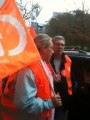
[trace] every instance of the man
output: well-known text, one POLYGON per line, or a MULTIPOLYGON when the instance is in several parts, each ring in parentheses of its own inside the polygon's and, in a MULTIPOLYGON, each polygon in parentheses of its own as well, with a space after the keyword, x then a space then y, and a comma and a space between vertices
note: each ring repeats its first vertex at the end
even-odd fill
MULTIPOLYGON (((12 114, 8 119, 10 120, 31 120, 53 120, 53 114, 54 110, 53 108, 58 106, 61 105, 61 99, 59 95, 54 93, 53 84, 53 79, 51 69, 47 66, 49 66, 49 61, 52 55, 53 51, 52 46, 53 48, 53 45, 51 37, 45 34, 38 34, 34 39, 36 45, 38 49, 42 59, 42 61, 37 61, 31 64, 27 67, 19 71, 15 76, 15 77, 14 81, 10 83, 8 82, 6 86, 9 87, 4 89, 7 90, 3 92, 6 93, 2 96, 4 96, 4 101, 3 99, 4 103, 6 98, 10 104, 8 106, 19 114, 15 116, 14 114, 14 119, 12 114), (8 97, 12 97, 12 101, 10 98, 8 97), (15 118, 16 116, 18 118, 15 118)), ((7 119, 3 119, 3 120, 7 120, 7 119)), ((13 75, 12 77, 14 78, 13 75)))
POLYGON ((65 40, 63 36, 56 36, 52 39, 53 43, 53 46, 54 52, 51 59, 51 64, 54 69, 56 74, 55 79, 54 85, 56 93, 57 92, 59 92, 60 96, 61 94, 62 105, 63 106, 61 106, 57 108, 56 107, 55 114, 55 119, 53 120, 67 120, 68 110, 68 104, 70 97, 71 95, 72 97, 72 89, 71 74, 71 61, 69 57, 63 53, 65 44, 65 40))

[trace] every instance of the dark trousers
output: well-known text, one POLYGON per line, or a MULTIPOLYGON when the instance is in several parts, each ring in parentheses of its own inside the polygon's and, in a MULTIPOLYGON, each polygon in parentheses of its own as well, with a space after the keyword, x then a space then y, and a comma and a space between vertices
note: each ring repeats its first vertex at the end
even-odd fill
POLYGON ((55 113, 54 120, 67 120, 68 116, 68 110, 65 110, 62 106, 60 107, 59 107, 55 109, 55 113))

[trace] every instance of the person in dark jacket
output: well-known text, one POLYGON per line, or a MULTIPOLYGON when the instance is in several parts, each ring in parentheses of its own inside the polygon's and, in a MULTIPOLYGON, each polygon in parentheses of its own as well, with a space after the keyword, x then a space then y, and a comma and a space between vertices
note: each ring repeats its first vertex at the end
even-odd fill
POLYGON ((72 88, 71 73, 71 60, 68 56, 63 53, 65 44, 65 40, 63 36, 56 36, 51 40, 53 41, 53 45, 54 53, 52 56, 50 61, 53 68, 56 74, 55 78, 54 87, 57 94, 58 91, 61 97, 62 102, 62 106, 59 107, 55 109, 55 116, 54 120, 67 120, 68 116, 68 105, 70 104, 67 104, 71 102, 69 101, 72 95, 72 88))

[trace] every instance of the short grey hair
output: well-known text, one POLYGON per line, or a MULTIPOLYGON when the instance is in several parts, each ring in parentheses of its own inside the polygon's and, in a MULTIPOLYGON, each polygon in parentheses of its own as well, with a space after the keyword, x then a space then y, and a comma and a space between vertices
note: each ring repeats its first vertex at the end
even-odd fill
POLYGON ((51 40, 54 42, 58 40, 63 40, 65 43, 65 38, 62 36, 56 36, 51 40))
POLYGON ((34 41, 38 49, 38 50, 43 47, 48 47, 49 45, 49 41, 53 39, 49 36, 49 35, 41 33, 42 34, 37 34, 34 39, 34 41))

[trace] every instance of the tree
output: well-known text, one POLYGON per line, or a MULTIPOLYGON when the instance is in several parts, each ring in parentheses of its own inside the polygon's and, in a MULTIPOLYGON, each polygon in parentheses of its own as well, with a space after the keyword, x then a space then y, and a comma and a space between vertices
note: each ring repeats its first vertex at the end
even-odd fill
POLYGON ((20 0, 16 0, 16 2, 18 6, 25 21, 28 27, 30 27, 31 23, 31 22, 36 21, 37 21, 37 18, 40 13, 42 8, 39 4, 40 3, 34 3, 34 4, 30 1, 25 0, 27 1, 20 0))
POLYGON ((66 45, 71 45, 75 46, 73 45, 79 46, 79 45, 83 47, 88 47, 88 50, 90 50, 90 15, 87 11, 76 9, 78 10, 75 10, 71 12, 67 12, 60 14, 59 14, 56 16, 51 18, 51 19, 47 25, 46 28, 46 33, 52 36, 52 37, 56 35, 63 35, 66 39, 66 45))

